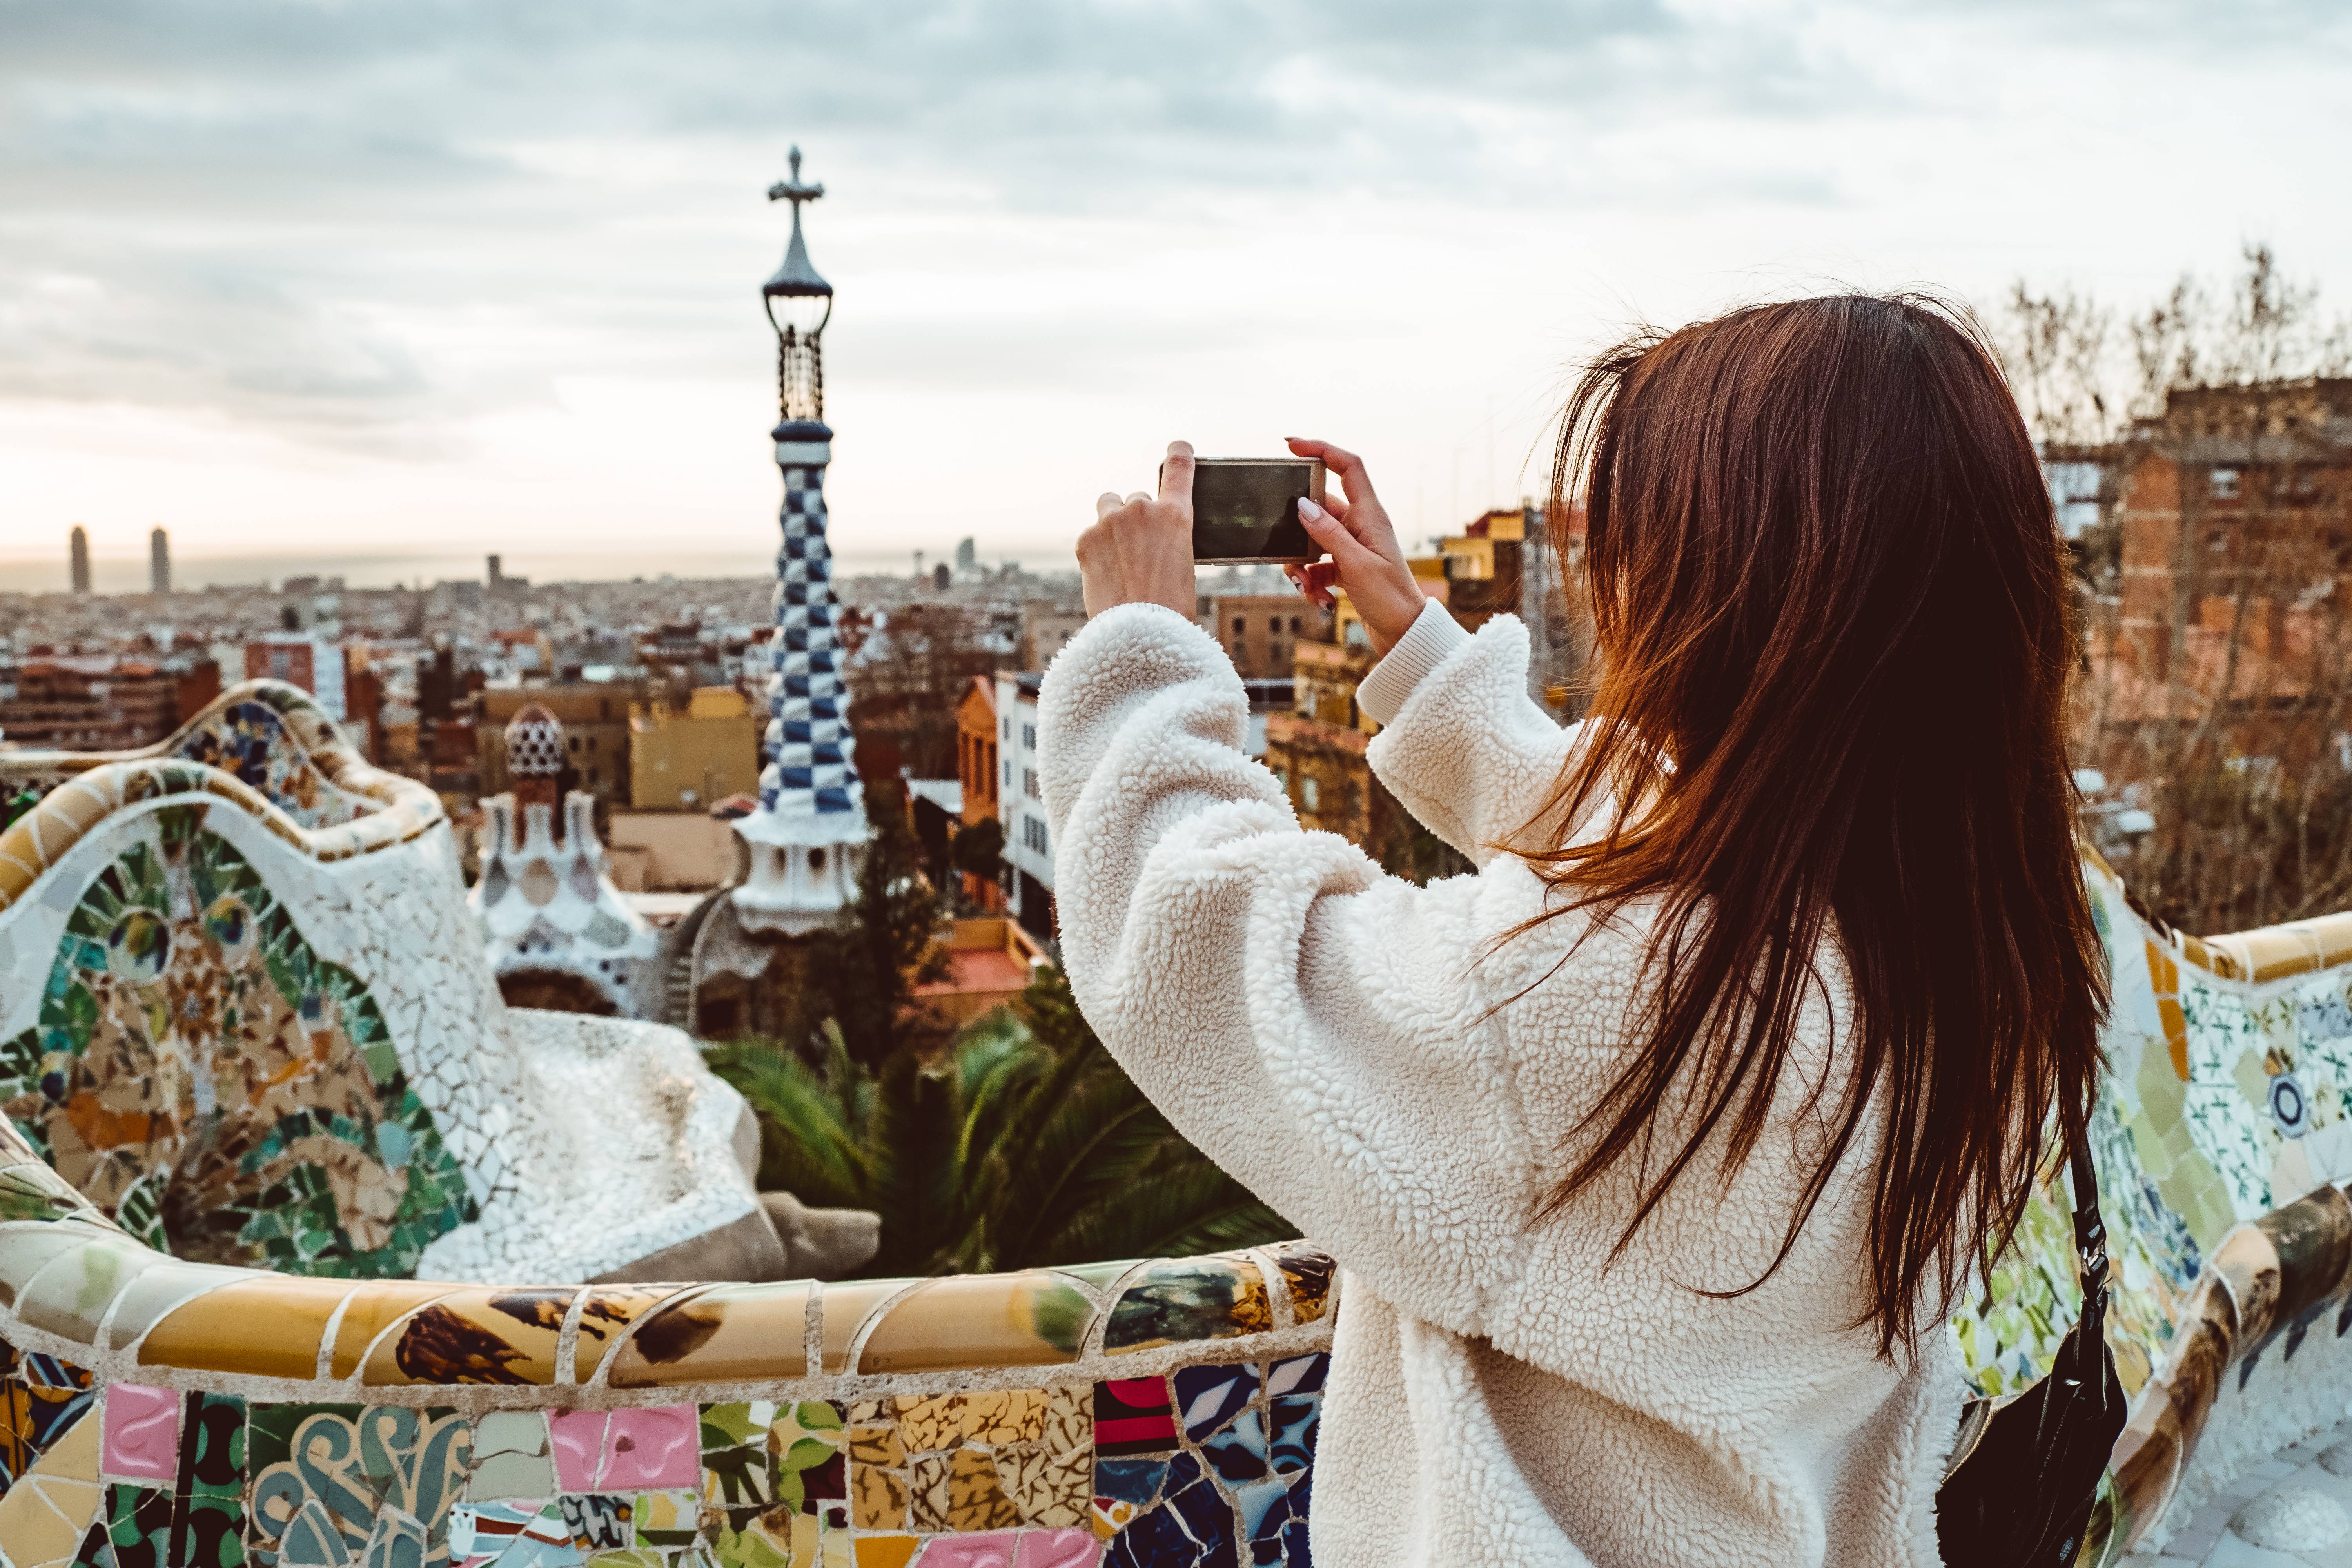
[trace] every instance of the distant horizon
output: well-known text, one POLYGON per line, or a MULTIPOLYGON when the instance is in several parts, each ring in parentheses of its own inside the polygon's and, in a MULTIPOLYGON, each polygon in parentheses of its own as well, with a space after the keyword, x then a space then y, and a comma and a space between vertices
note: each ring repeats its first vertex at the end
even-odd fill
MULTIPOLYGON (((172 563, 174 591, 257 586, 303 575, 342 578, 348 590, 428 586, 442 580, 486 581, 488 552, 429 546, 408 551, 268 550, 184 556, 174 550, 172 563)), ((773 575, 772 553, 754 547, 738 551, 619 551, 604 549, 567 552, 530 545, 518 552, 500 552, 502 574, 540 583, 658 581, 664 574, 682 580, 767 578, 773 575)), ((0 594, 65 593, 70 589, 69 555, 64 540, 52 551, 0 550, 0 594)), ((142 538, 140 552, 91 553, 92 591, 100 595, 146 594, 151 567, 142 538)), ((913 575, 914 552, 856 551, 835 555, 837 576, 913 575)), ((1076 558, 1032 559, 1013 555, 1026 570, 1041 574, 1076 571, 1076 558)), ((925 569, 950 556, 931 551, 924 555, 925 569)), ((982 551, 982 561, 993 567, 998 560, 982 551)))

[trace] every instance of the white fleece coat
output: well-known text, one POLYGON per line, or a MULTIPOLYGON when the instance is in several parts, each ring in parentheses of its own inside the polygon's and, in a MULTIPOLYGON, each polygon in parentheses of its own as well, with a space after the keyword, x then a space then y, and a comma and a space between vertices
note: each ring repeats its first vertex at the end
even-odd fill
MULTIPOLYGON (((1369 749, 1371 765, 1402 803, 1480 868, 1423 889, 1392 878, 1337 836, 1302 832, 1273 774, 1244 754, 1245 693, 1218 643, 1168 608, 1129 605, 1095 618, 1059 655, 1042 685, 1039 746, 1066 961, 1077 1000, 1108 1047, 1183 1133, 1339 1259, 1345 1272, 1310 1516, 1315 1557, 1335 1568, 1408 1564, 1763 1566, 1937 1564, 1932 1500, 1957 1418, 1960 1374, 1947 1335, 1931 1332, 1915 1363, 1889 1365, 1851 1324, 1862 1304, 1873 1139, 1858 1140, 1783 1266, 1758 1290, 1726 1300, 1695 1291, 1744 1287, 1766 1270, 1785 1233, 1812 1131, 1791 1082, 1770 1133, 1727 1189, 1715 1168, 1688 1174, 1613 1267, 1606 1261, 1631 1211, 1631 1179, 1609 1178, 1532 1228, 1529 1214, 1560 1170, 1559 1143, 1624 1059, 1642 921, 1616 931, 1562 918, 1488 954, 1495 939, 1539 909, 1544 889, 1522 860, 1490 848, 1534 815, 1574 741, 1528 699, 1526 630, 1507 616, 1452 644, 1369 749)), ((1843 1001, 1834 997, 1807 1013, 1795 1078, 1819 1081, 1843 1001)))

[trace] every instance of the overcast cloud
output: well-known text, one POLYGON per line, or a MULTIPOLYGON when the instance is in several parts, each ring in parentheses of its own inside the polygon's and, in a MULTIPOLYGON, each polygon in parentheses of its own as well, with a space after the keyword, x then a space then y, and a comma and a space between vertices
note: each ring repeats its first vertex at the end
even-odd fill
POLYGON ((1987 303, 2017 274, 2136 300, 2183 268, 2221 268, 2242 236, 2273 239, 2289 267, 2352 305, 2342 172, 2352 145, 2352 26, 2340 4, 1786 5, 1576 0, 910 4, 509 3, 0 2, 0 553, 43 550, 74 521, 117 552, 164 521, 186 555, 310 546, 324 553, 500 542, 546 573, 569 551, 768 550, 775 479, 761 453, 772 351, 752 292, 782 250, 785 217, 761 198, 796 141, 830 193, 809 215, 812 252, 841 293, 827 346, 843 550, 896 557, 977 531, 987 553, 1062 552, 1099 488, 1135 481, 1168 435, 1255 451, 1299 424, 1367 447, 1399 510, 1428 528, 1539 482, 1541 429, 1575 354, 1637 313, 1671 318, 1826 281, 1934 284, 1987 303))

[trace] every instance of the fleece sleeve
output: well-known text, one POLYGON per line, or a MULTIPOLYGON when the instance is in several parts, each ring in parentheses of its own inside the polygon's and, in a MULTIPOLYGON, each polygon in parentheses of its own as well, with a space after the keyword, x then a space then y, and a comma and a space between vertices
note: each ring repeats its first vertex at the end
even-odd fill
POLYGON ((1094 618, 1056 658, 1041 689, 1038 752, 1055 853, 1062 954, 1078 1002, 1106 1045, 1182 1133, 1403 1310, 1461 1333, 1479 1333, 1491 1295, 1516 1277, 1528 1205, 1529 1147, 1501 1030, 1479 976, 1479 900, 1497 894, 1485 878, 1458 878, 1426 890, 1385 876, 1358 848, 1329 834, 1301 832, 1274 776, 1242 752, 1247 705, 1226 656, 1201 628, 1164 607, 1129 605, 1094 618))
POLYGON ((1517 617, 1497 615, 1473 635, 1444 639, 1435 663, 1416 679, 1389 724, 1369 745, 1367 758, 1381 780, 1422 823, 1483 868, 1494 858, 1496 845, 1510 840, 1543 810, 1574 746, 1580 727, 1562 728, 1526 694, 1529 639, 1517 617))

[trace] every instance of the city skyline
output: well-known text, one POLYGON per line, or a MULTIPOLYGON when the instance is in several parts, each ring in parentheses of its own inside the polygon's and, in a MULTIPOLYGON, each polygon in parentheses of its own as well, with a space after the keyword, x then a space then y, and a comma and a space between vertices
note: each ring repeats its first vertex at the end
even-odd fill
POLYGON ((149 529, 169 527, 180 581, 234 580, 238 560, 405 579, 498 546, 532 576, 572 557, 654 571, 671 557, 764 570, 776 488, 766 448, 774 351, 756 299, 789 226, 761 196, 796 140, 830 195, 809 222, 809 247, 843 301, 825 342, 842 442, 830 484, 849 570, 902 569, 977 535, 984 555, 1059 569, 1099 489, 1143 487, 1167 437, 1241 453, 1314 432, 1364 449, 1404 528, 1426 537, 1544 483, 1544 428, 1578 357, 1637 317, 1673 322, 1738 300, 1838 284, 1937 286, 1989 309, 2013 278, 2089 287, 2127 309, 2187 268, 2224 275, 2242 237, 2267 239, 2341 311, 2352 216, 2315 198, 2352 113, 2330 88, 2352 50, 2347 19, 2321 5, 2109 12, 1987 5, 1915 7, 1495 5, 1454 19, 1352 9, 1144 14, 1033 4, 939 16, 821 8, 793 23, 716 5, 520 13, 498 26, 455 7, 396 27, 381 9, 182 11, 116 2, 0 21, 0 486, 11 497, 0 587, 57 584, 67 528, 86 525, 101 591, 118 564, 141 581, 149 529))

